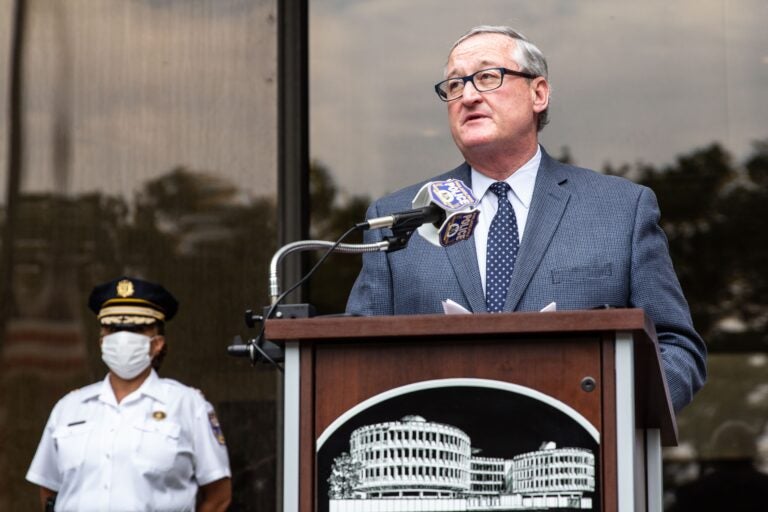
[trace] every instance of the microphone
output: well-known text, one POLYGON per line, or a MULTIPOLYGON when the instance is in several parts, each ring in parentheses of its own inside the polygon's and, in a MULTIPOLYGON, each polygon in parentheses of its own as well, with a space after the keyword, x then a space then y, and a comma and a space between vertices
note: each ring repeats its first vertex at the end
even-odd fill
POLYGON ((472 236, 479 216, 478 202, 470 188, 457 178, 448 180, 429 182, 422 187, 412 201, 413 209, 395 213, 390 215, 372 219, 356 225, 361 230, 390 228, 394 231, 411 231, 416 229, 423 238, 434 245, 446 247, 468 239, 472 236))
POLYGON ((431 204, 423 207, 407 210, 390 215, 371 219, 356 225, 358 229, 364 230, 390 228, 394 230, 405 229, 415 229, 426 223, 431 223, 439 226, 446 219, 446 212, 435 204, 431 204))

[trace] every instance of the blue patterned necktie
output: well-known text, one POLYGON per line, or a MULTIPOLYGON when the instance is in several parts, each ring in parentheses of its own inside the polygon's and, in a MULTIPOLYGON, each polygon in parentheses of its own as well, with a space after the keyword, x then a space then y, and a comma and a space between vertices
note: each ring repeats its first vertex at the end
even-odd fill
POLYGON ((486 302, 487 310, 492 313, 503 311, 506 298, 519 247, 519 240, 517 223, 515 213, 508 199, 508 193, 510 186, 505 182, 497 182, 491 185, 490 190, 498 196, 498 208, 490 226, 487 243, 486 276, 486 302))

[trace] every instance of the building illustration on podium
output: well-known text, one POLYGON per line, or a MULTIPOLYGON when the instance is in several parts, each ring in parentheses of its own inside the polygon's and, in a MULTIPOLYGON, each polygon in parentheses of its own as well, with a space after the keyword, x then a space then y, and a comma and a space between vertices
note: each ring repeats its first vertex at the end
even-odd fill
POLYGON ((558 447, 555 443, 544 441, 538 450, 518 454, 510 459, 480 456, 467 433, 454 426, 430 421, 412 414, 399 420, 365 425, 353 431, 349 440, 349 451, 335 458, 328 483, 329 512, 408 512, 540 510, 574 509, 591 510, 595 485, 595 457, 592 451, 584 448, 558 447))

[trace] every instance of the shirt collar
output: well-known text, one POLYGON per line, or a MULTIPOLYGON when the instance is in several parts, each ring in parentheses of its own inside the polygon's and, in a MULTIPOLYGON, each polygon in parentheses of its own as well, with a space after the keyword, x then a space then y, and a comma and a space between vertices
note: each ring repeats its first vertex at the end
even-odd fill
POLYGON ((149 376, 137 391, 154 399, 161 402, 166 402, 166 397, 164 392, 164 388, 161 384, 161 381, 154 368, 152 368, 149 376))
POLYGON ((96 397, 100 397, 106 388, 104 387, 109 385, 108 376, 100 383, 95 383, 82 388, 78 391, 80 394, 80 400, 83 402, 87 401, 96 397))
MULTIPOLYGON (((166 398, 163 387, 157 374, 154 367, 147 378, 138 389, 128 396, 137 396, 146 395, 160 402, 166 402, 166 398)), ((113 405, 117 405, 115 399, 114 392, 109 381, 109 374, 106 375, 100 386, 93 386, 93 392, 83 397, 83 401, 96 395, 98 395, 99 400, 113 405)))
MULTIPOLYGON (((513 192, 523 205, 529 209, 542 154, 541 147, 537 145, 537 151, 531 159, 513 173, 505 180, 510 186, 513 192)), ((492 179, 471 167, 471 180, 473 192, 477 198, 481 198, 485 195, 489 187, 497 181, 492 179)))

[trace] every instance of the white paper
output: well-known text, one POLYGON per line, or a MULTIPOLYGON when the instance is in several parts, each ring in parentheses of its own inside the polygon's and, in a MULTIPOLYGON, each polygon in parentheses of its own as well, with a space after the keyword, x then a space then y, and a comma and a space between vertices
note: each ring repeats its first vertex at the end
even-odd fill
POLYGON ((459 304, 455 302, 450 299, 445 300, 441 301, 444 313, 448 315, 455 314, 470 314, 472 313, 459 304))
POLYGON ((540 310, 540 312, 552 312, 557 310, 556 303, 557 302, 552 302, 540 310))
MULTIPOLYGON (((448 315, 455 314, 471 314, 471 312, 466 309, 462 306, 454 301, 450 299, 445 300, 441 301, 444 313, 448 315)), ((550 312, 557 311, 556 302, 552 302, 540 310, 540 312, 550 312)))

